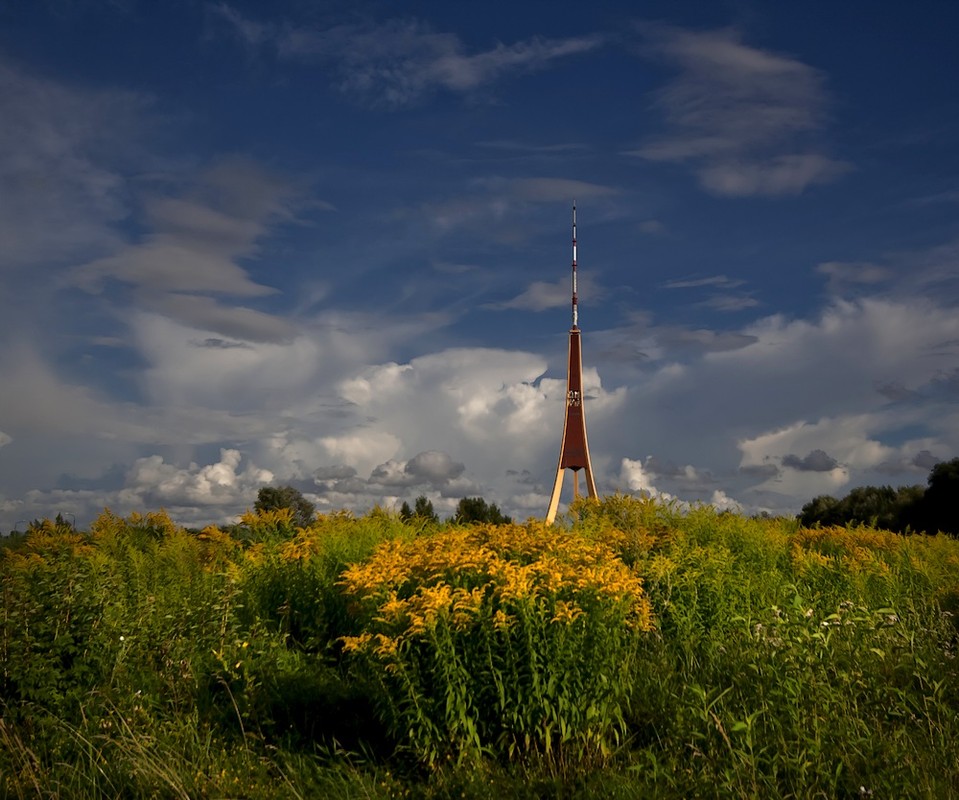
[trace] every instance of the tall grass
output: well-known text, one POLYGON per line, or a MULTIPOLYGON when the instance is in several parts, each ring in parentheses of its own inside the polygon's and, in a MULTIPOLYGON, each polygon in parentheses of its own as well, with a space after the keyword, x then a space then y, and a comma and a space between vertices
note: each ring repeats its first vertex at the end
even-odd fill
POLYGON ((237 529, 187 533, 161 513, 120 517, 106 511, 84 534, 49 521, 31 530, 22 547, 5 552, 0 561, 0 797, 385 797, 398 796, 817 797, 959 797, 959 666, 959 541, 941 536, 905 536, 864 528, 800 529, 794 520, 760 520, 615 496, 576 504, 562 525, 415 527, 379 509, 359 518, 343 513, 321 517, 308 528, 295 528, 285 511, 246 515, 237 529))

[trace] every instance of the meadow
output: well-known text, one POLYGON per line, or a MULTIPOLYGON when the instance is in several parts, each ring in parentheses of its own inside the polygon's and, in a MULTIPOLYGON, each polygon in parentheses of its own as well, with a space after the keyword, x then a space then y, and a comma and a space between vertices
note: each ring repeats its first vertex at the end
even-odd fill
POLYGON ((794 519, 759 519, 613 495, 601 501, 578 501, 562 524, 438 525, 385 512, 322 515, 306 528, 294 527, 289 511, 249 512, 233 530, 183 531, 161 512, 123 518, 106 511, 84 533, 50 520, 33 527, 22 544, 4 549, 0 566, 0 798, 777 797, 812 798, 959 797, 959 540, 942 535, 903 535, 862 527, 801 528, 794 519))

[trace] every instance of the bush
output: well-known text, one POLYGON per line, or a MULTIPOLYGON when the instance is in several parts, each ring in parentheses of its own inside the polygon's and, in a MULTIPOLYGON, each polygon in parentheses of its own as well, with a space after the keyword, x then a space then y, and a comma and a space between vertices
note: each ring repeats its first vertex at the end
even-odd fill
POLYGON ((530 522, 525 526, 489 526, 443 532, 409 541, 383 543, 368 560, 347 568, 340 583, 354 601, 362 634, 343 637, 344 646, 380 685, 383 714, 396 736, 405 739, 417 759, 432 767, 445 760, 477 762, 484 751, 503 761, 541 758, 558 768, 603 762, 622 739, 624 706, 635 661, 636 633, 652 628, 651 610, 639 580, 607 546, 552 527, 530 522))

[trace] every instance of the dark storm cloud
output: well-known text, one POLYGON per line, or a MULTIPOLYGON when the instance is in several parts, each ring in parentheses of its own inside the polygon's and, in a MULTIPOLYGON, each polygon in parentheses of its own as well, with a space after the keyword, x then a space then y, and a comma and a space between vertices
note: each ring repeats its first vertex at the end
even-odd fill
POLYGON ((802 458, 793 454, 788 454, 783 457, 782 462, 783 466, 800 471, 813 472, 827 472, 835 469, 838 465, 837 460, 831 457, 821 449, 815 449, 802 458))

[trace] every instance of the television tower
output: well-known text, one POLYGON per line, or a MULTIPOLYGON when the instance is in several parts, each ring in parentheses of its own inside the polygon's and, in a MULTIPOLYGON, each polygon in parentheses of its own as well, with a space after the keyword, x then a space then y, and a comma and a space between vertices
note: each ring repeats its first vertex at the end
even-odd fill
POLYGON ((578 322, 577 252, 576 229, 576 207, 574 202, 572 212, 572 325, 569 333, 568 366, 565 420, 557 472, 546 517, 546 523, 551 524, 556 518, 564 477, 564 470, 569 469, 573 471, 573 499, 579 497, 579 470, 584 470, 587 495, 592 498, 598 497, 592 472, 588 449, 584 407, 582 368, 581 335, 578 322))

